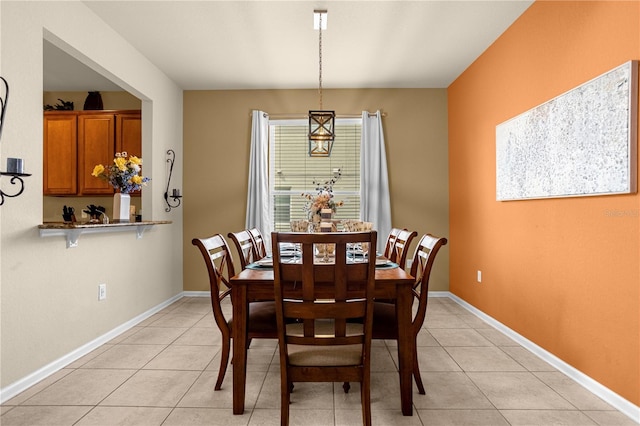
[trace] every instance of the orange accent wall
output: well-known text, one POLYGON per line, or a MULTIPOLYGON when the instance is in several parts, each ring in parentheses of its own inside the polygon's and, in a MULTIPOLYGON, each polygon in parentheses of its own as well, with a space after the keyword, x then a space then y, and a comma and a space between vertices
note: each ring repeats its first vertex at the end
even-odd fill
POLYGON ((640 198, 637 194, 500 202, 496 201, 495 127, 499 124, 628 61, 640 59, 640 1, 537 1, 504 33, 448 88, 449 130, 450 226, 450 291, 636 405, 640 405, 640 198), (482 283, 476 283, 476 270, 482 270, 482 283))

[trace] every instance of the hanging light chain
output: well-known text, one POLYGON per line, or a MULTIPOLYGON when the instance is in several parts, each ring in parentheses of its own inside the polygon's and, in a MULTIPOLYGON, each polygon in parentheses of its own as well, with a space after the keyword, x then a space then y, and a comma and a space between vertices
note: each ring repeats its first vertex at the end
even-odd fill
POLYGON ((322 86, 322 17, 323 13, 320 13, 319 16, 319 102, 320 110, 323 110, 322 86))

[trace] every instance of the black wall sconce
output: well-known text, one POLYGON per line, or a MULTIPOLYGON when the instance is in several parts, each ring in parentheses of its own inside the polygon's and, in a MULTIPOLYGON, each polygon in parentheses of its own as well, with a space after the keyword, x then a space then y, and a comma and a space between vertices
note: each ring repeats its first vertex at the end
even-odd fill
POLYGON ((180 206, 182 196, 179 189, 175 188, 172 191, 171 195, 169 194, 170 184, 174 164, 175 160, 175 153, 172 149, 167 150, 167 155, 170 157, 166 160, 170 165, 167 185, 166 190, 164 194, 164 198, 168 206, 165 209, 166 212, 170 212, 172 208, 176 208, 180 206), (169 198, 173 199, 174 205, 171 204, 169 198))
MULTIPOLYGON (((0 206, 4 204, 5 198, 9 198, 16 197, 22 194, 24 190, 24 184, 23 177, 27 177, 32 175, 24 173, 24 161, 19 158, 7 158, 7 171, 0 171, 0 176, 11 176, 10 183, 12 185, 20 185, 15 194, 7 194, 0 188, 0 206)), ((2 130, 5 120, 5 115, 9 94, 9 87, 8 83, 1 75, 0 78, 4 86, 4 99, 0 93, 0 139, 2 134, 2 130)))

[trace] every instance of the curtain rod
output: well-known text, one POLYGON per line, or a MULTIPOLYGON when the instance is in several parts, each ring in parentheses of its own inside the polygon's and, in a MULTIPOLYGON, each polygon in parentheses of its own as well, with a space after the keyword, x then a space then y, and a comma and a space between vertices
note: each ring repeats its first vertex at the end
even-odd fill
MULTIPOLYGON (((269 117, 275 119, 304 119, 308 118, 308 114, 287 114, 283 113, 279 114, 274 114, 264 113, 264 117, 269 117)), ((336 114, 336 118, 361 118, 363 114, 336 114)), ((370 117, 376 115, 376 113, 367 112, 370 117)), ((381 112, 382 117, 386 117, 387 113, 385 112, 381 112)))

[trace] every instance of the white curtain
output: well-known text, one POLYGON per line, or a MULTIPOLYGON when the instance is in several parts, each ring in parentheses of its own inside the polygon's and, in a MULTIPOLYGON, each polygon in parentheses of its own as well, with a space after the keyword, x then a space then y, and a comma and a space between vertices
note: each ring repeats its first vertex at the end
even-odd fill
POLYGON ((250 157, 247 200, 246 223, 246 228, 249 229, 255 227, 261 231, 265 240, 265 245, 270 252, 271 243, 270 242, 271 226, 269 218, 269 205, 268 168, 268 143, 269 121, 268 116, 265 112, 254 110, 252 113, 252 123, 250 157))
POLYGON ((389 189, 386 155, 381 116, 380 110, 374 114, 364 111, 362 115, 361 166, 361 219, 373 223, 373 227, 378 233, 377 252, 384 252, 386 239, 391 229, 391 215, 389 189))

